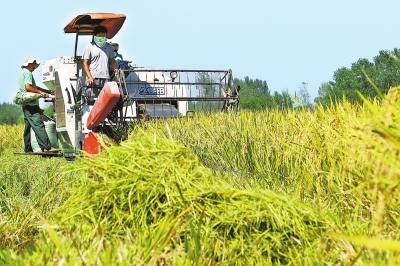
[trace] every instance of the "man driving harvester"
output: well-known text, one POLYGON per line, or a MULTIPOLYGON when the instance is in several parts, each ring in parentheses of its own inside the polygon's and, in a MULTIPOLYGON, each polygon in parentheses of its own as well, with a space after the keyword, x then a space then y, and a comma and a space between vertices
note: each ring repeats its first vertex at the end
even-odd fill
POLYGON ((97 96, 104 84, 109 81, 110 77, 109 68, 109 63, 114 71, 118 69, 118 67, 114 57, 114 52, 110 43, 107 43, 106 35, 108 31, 106 27, 100 25, 93 28, 93 39, 90 43, 86 45, 83 56, 83 68, 86 74, 86 85, 97 88, 93 93, 97 96))

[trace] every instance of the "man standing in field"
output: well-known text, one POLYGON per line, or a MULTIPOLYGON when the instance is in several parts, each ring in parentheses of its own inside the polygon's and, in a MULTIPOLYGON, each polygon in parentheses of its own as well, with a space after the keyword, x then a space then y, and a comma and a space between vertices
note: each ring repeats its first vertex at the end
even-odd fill
MULTIPOLYGON (((39 106, 39 101, 37 98, 36 100, 22 105, 23 112, 24 116, 25 127, 24 132, 24 148, 25 152, 34 152, 31 143, 31 129, 34 131, 38 144, 42 151, 47 151, 51 149, 51 144, 48 136, 46 132, 44 124, 41 117, 42 111, 39 106)), ((19 76, 18 83, 20 92, 31 92, 40 94, 44 98, 48 98, 48 94, 53 92, 41 88, 36 85, 32 72, 40 65, 35 58, 30 56, 26 58, 24 62, 21 66, 22 70, 21 74, 19 76)))

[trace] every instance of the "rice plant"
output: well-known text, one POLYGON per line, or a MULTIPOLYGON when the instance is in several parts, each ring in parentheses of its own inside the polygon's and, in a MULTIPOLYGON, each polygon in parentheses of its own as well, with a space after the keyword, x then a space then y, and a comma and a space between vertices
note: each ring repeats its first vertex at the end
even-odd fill
POLYGON ((0 203, 0 264, 13 265, 37 264, 52 265, 319 265, 400 264, 399 205, 399 130, 400 88, 393 88, 383 100, 367 101, 360 107, 345 102, 327 109, 319 105, 314 109, 228 113, 211 115, 199 114, 193 117, 140 123, 130 132, 129 139, 119 145, 112 145, 96 158, 67 162, 63 158, 19 157, 12 154, 21 149, 22 127, 0 127, 0 181, 1 186, 0 203), (14 132, 11 138, 4 132, 14 132))

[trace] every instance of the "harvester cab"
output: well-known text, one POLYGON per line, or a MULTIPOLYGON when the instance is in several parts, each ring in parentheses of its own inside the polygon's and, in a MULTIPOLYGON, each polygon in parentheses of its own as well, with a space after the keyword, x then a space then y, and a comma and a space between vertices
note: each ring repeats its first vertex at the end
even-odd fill
POLYGON ((103 25, 108 29, 107 37, 108 41, 115 36, 125 22, 126 16, 122 14, 104 13, 85 13, 74 18, 64 27, 64 33, 76 33, 74 56, 64 56, 44 61, 42 65, 42 81, 48 89, 55 90, 54 113, 55 128, 61 155, 67 158, 84 155, 88 156, 102 152, 102 136, 116 142, 123 140, 125 136, 124 132, 130 124, 142 118, 184 117, 195 112, 231 111, 239 108, 239 88, 234 87, 232 70, 198 70, 162 69, 132 66, 130 61, 125 60, 119 52, 119 44, 111 42, 119 69, 111 74, 111 79, 102 88, 87 86, 82 57, 78 53, 78 41, 80 36, 92 36, 94 26, 103 25))

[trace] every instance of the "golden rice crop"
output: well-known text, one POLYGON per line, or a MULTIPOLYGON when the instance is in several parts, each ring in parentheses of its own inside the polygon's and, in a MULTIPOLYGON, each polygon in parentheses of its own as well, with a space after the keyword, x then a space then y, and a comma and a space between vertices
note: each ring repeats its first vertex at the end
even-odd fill
POLYGON ((64 190, 66 183, 69 179, 68 175, 64 175, 62 180, 58 174, 59 168, 67 162, 61 158, 46 158, 44 161, 41 157, 33 156, 17 156, 13 154, 9 154, 0 158, 0 248, 9 248, 14 247, 17 251, 31 245, 34 238, 38 233, 37 226, 40 222, 40 217, 47 216, 59 203, 64 201, 58 192, 64 190))
MULTIPOLYGON (((196 119, 169 120, 167 126, 162 122, 154 122, 147 126, 147 131, 162 136, 171 136, 192 149, 204 164, 211 169, 229 174, 228 182, 238 187, 254 188, 261 187, 291 195, 322 210, 327 210, 334 219, 336 226, 333 230, 348 235, 361 235, 368 234, 386 238, 390 241, 400 239, 395 232, 400 224, 398 203, 399 199, 399 146, 400 134, 398 121, 400 105, 398 94, 399 88, 393 88, 382 103, 378 101, 371 103, 366 100, 364 106, 353 106, 346 102, 327 109, 318 106, 312 111, 308 110, 281 112, 241 112, 237 114, 201 116, 196 119)), ((358 256, 352 245, 342 244, 339 240, 336 244, 341 261, 358 256), (340 251, 342 247, 346 252, 340 251)), ((325 240, 330 243, 329 237, 325 240)), ((130 136, 135 137, 135 132, 130 136)))
MULTIPOLYGON (((367 101, 361 106, 350 105, 346 101, 333 107, 298 110, 251 112, 205 115, 162 121, 146 121, 135 127, 127 141, 107 149, 98 158, 79 160, 56 172, 61 175, 46 196, 50 199, 34 201, 37 197, 24 200, 23 189, 14 184, 14 180, 22 180, 16 162, 6 165, 2 181, 13 180, 0 187, 10 195, 2 201, 2 221, 11 221, 13 217, 22 217, 10 212, 4 212, 4 206, 25 206, 30 211, 25 219, 14 219, 12 224, 0 224, 0 236, 33 240, 32 248, 18 249, 19 241, 2 241, 13 250, 0 251, 0 263, 6 261, 10 264, 34 264, 46 260, 49 264, 192 265, 252 265, 279 264, 310 265, 359 264, 396 265, 400 263, 398 229, 400 225, 399 190, 399 140, 399 88, 393 88, 383 100, 367 101), (7 173, 14 173, 16 178, 6 179, 7 173), (27 205, 15 204, 14 198, 27 205)), ((38 179, 31 177, 29 183, 46 189, 52 178, 41 176, 40 171, 36 171, 38 179)), ((8 143, 8 147, 20 147, 16 144, 8 143)), ((43 169, 55 169, 47 166, 43 161, 43 169)))
MULTIPOLYGON (((78 225, 93 228, 100 226, 107 237, 125 236, 127 231, 143 233, 149 235, 159 229, 166 217, 177 217, 187 210, 179 219, 179 228, 169 234, 170 241, 159 247, 175 249, 180 246, 188 253, 192 252, 212 262, 228 265, 234 261, 240 265, 247 265, 264 261, 283 262, 299 259, 301 251, 314 246, 318 237, 327 227, 325 220, 315 209, 292 198, 269 190, 256 189, 252 190, 235 188, 200 164, 197 158, 190 150, 173 140, 156 136, 143 131, 137 131, 135 137, 119 146, 114 146, 108 149, 97 158, 80 161, 68 167, 65 172, 71 171, 82 173, 79 184, 70 191, 72 197, 56 211, 58 226, 64 230, 78 225)), ((90 241, 90 236, 82 236, 82 241, 90 241)))
POLYGON ((24 125, 20 124, 16 125, 14 125, 0 126, 0 156, 3 155, 9 154, 16 151, 20 151, 23 150, 23 129, 24 125))

